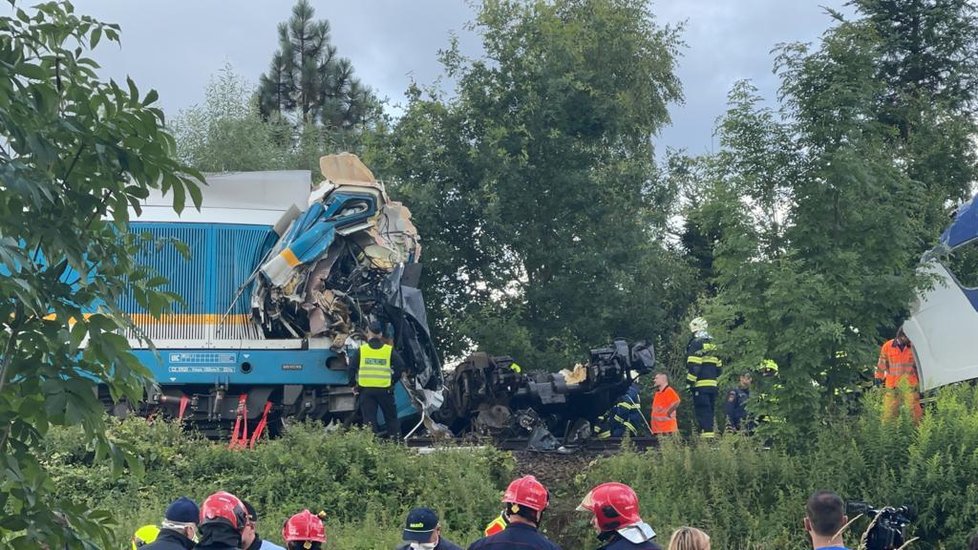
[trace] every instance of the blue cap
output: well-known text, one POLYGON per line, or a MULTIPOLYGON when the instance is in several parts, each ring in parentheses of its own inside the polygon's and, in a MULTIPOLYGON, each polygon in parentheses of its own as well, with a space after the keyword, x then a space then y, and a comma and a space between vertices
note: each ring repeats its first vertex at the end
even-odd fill
POLYGON ((182 523, 198 523, 200 514, 197 504, 192 500, 183 496, 170 503, 165 512, 164 519, 170 521, 182 523))
POLYGON ((438 517, 436 513, 429 508, 414 508, 408 514, 404 531, 403 532, 403 540, 407 541, 422 542, 426 542, 430 541, 433 533, 438 525, 438 517))

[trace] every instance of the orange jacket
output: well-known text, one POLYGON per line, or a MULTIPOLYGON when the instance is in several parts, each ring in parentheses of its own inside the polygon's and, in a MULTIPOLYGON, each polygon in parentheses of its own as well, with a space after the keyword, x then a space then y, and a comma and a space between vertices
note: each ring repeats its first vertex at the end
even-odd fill
POLYGON ((919 382, 911 344, 901 349, 892 339, 884 343, 881 349, 875 374, 875 378, 883 381, 886 388, 897 388, 902 380, 906 379, 912 388, 917 388, 919 382))
POLYGON ((674 411, 672 415, 667 414, 670 408, 675 404, 680 403, 680 398, 674 389, 670 386, 666 386, 666 388, 655 393, 652 406, 651 415, 651 426, 653 434, 663 434, 678 432, 677 422, 674 411))

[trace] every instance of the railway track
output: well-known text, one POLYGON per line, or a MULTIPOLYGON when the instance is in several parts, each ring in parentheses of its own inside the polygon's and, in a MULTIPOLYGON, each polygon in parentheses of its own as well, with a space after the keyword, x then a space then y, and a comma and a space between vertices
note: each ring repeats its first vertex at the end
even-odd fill
MULTIPOLYGON (((587 441, 581 445, 561 447, 557 450, 549 451, 533 449, 529 448, 529 438, 481 439, 458 439, 442 440, 425 437, 412 437, 406 441, 407 447, 420 449, 486 446, 493 446, 501 450, 531 452, 545 454, 608 453, 614 453, 619 451, 626 440, 621 438, 593 439, 587 441)), ((627 440, 632 448, 638 451, 643 451, 657 446, 657 439, 653 437, 638 437, 627 440)))

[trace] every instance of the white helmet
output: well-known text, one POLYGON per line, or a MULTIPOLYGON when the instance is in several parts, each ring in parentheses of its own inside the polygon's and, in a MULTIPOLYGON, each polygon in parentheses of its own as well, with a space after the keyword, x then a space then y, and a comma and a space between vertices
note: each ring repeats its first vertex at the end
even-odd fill
POLYGON ((706 319, 701 317, 696 317, 689 322, 689 328, 692 333, 702 332, 708 330, 708 324, 706 319))

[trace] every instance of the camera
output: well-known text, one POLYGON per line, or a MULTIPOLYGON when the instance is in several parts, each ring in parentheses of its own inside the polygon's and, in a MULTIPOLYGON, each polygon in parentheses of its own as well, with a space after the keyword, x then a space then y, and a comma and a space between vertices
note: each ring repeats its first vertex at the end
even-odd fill
POLYGON ((846 504, 847 515, 852 516, 864 513, 870 520, 874 522, 866 537, 866 550, 897 550, 906 542, 906 529, 916 516, 913 508, 909 506, 876 508, 864 502, 851 501, 846 504))

